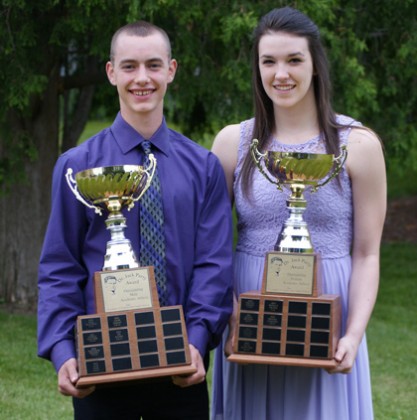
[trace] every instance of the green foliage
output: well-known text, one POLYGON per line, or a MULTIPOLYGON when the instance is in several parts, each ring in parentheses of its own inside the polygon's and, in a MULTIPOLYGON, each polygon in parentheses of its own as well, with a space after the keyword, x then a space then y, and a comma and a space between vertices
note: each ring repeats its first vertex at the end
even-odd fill
MULTIPOLYGON (((18 118, 34 116, 45 99, 43 95, 53 69, 58 68, 60 78, 56 83, 56 95, 66 96, 65 112, 61 112, 62 126, 67 126, 75 114, 80 96, 77 92, 90 83, 97 85, 91 118, 112 118, 118 108, 115 89, 105 82, 104 64, 108 56, 110 40, 114 31, 123 24, 138 19, 148 20, 166 29, 172 41, 174 56, 180 61, 177 76, 168 93, 166 103, 167 117, 180 125, 185 134, 198 138, 205 132, 217 130, 224 125, 250 117, 252 113, 250 57, 252 31, 260 17, 272 8, 292 5, 305 12, 318 24, 327 47, 332 70, 335 107, 338 112, 352 115, 376 130, 385 142, 389 166, 399 160, 405 172, 417 167, 417 78, 415 70, 417 63, 417 24, 415 14, 417 0, 392 1, 384 0, 373 2, 362 0, 298 0, 226 1, 208 0, 190 1, 170 0, 80 0, 69 2, 61 0, 19 1, 2 0, 0 4, 0 84, 3 90, 0 105, 0 125, 12 125, 16 119, 6 119, 15 111, 18 118)), ((6 159, 17 153, 2 136, 1 158, 6 159)), ((30 124, 24 123, 28 136, 32 135, 30 124)), ((50 138, 56 144, 60 139, 50 138)))
POLYGON ((388 187, 388 199, 394 199, 404 197, 408 197, 417 196, 417 168, 413 169, 409 167, 408 171, 399 158, 392 158, 389 163, 390 163, 387 171, 388 187))
MULTIPOLYGON (((380 0, 376 2, 368 2, 356 0, 348 0, 346 5, 352 14, 351 26, 358 39, 365 43, 366 48, 358 57, 365 70, 364 77, 374 85, 373 91, 374 99, 372 104, 358 108, 362 121, 374 128, 380 135, 384 141, 387 150, 388 162, 395 162, 391 157, 399 158, 403 167, 407 170, 417 170, 417 128, 416 124, 417 116, 417 75, 415 71, 417 64, 417 57, 415 53, 417 46, 417 21, 415 12, 417 8, 417 2, 413 0, 394 2, 390 0, 380 0)), ((356 80, 352 79, 355 85, 356 80)))

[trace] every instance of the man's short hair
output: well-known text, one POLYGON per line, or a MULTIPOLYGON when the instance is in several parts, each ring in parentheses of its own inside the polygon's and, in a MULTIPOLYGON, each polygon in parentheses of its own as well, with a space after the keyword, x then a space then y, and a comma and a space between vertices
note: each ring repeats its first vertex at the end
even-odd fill
POLYGON ((161 28, 146 21, 135 21, 137 22, 130 23, 118 29, 114 34, 111 41, 110 54, 110 60, 114 63, 115 51, 115 46, 119 35, 123 33, 129 35, 133 36, 146 37, 155 33, 160 33, 166 42, 168 55, 168 58, 171 59, 171 43, 169 38, 166 32, 161 28))

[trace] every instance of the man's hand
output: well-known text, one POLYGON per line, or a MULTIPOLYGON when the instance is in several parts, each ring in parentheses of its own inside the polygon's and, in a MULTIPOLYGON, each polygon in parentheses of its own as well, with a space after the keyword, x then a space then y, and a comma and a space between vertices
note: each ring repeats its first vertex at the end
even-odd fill
POLYGON ((78 398, 83 398, 90 394, 95 390, 94 386, 86 388, 81 389, 77 389, 75 385, 78 379, 79 375, 78 376, 77 362, 75 358, 71 358, 66 361, 61 367, 58 372, 58 389, 60 393, 66 396, 70 396, 78 398))
POLYGON ((183 375, 179 376, 173 376, 172 379, 174 384, 181 387, 186 387, 197 384, 201 383, 205 380, 206 374, 204 365, 203 360, 198 350, 191 344, 189 346, 190 350, 192 366, 198 370, 196 372, 190 375, 184 376, 183 375))

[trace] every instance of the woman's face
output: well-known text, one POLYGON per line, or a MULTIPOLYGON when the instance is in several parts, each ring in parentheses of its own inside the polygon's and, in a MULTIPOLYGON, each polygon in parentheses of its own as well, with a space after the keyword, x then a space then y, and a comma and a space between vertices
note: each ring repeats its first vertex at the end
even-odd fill
POLYGON ((272 32, 266 34, 261 37, 258 48, 259 56, 259 69, 264 90, 273 103, 275 109, 284 108, 290 108, 299 106, 306 102, 314 101, 314 94, 312 80, 314 71, 312 58, 309 49, 308 43, 306 38, 283 32, 272 32))

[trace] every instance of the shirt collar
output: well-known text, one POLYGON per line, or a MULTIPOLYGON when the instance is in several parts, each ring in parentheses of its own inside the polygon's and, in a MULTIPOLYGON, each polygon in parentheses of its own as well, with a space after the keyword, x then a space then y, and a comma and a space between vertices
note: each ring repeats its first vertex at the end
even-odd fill
MULTIPOLYGON (((130 125, 125 121, 119 111, 111 127, 111 130, 115 139, 123 153, 126 154, 133 149, 138 147, 146 139, 140 134, 130 125)), ((148 139, 152 144, 152 146, 168 156, 170 150, 169 131, 164 116, 162 122, 162 123, 153 135, 148 139)))

